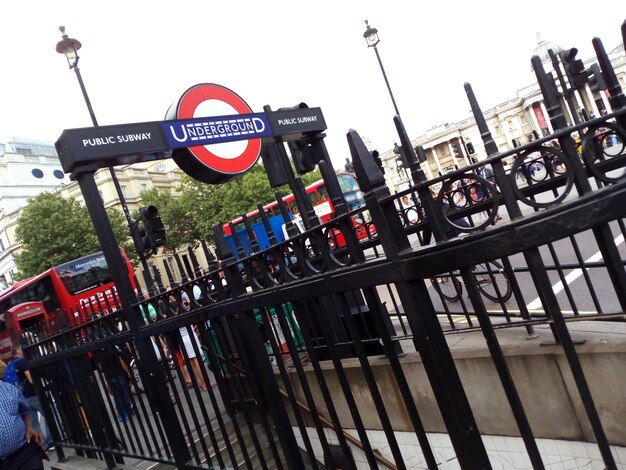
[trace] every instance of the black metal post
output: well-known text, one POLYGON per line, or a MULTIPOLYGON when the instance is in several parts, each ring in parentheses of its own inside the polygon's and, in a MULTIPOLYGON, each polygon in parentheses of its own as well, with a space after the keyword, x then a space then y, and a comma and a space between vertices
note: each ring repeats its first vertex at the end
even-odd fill
MULTIPOLYGON (((131 216, 129 211, 117 176, 113 167, 109 167, 110 174, 120 201, 125 217, 126 217, 130 233, 133 240, 144 271, 147 275, 146 282, 149 288, 153 288, 154 284, 145 256, 145 249, 141 246, 137 244, 141 242, 141 237, 139 236, 137 224, 131 216)), ((94 127, 99 127, 94 111, 78 66, 78 58, 72 68, 75 73, 89 113, 94 127)))
POLYGON ((400 115, 395 99, 388 80, 386 73, 376 46, 374 46, 374 50, 379 64, 386 84, 388 90, 392 101, 395 112, 396 115, 400 115))
MULTIPOLYGON (((119 248, 105 209, 100 197, 94 176, 96 168, 95 167, 82 167, 71 175, 78 182, 87 208, 89 212, 104 255, 110 270, 125 317, 130 329, 135 334, 143 323, 142 318, 128 273, 126 265, 119 248)), ((166 429, 177 465, 182 466, 190 459, 190 454, 180 427, 168 425, 166 429)), ((134 343, 146 369, 151 373, 146 376, 164 379, 162 371, 152 347, 148 347, 149 342, 139 340, 134 343)), ((163 423, 177 423, 178 419, 173 406, 166 391, 153 395, 160 401, 157 405, 161 408, 163 423)))
POLYGON ((574 98, 574 88, 568 87, 565 82, 564 77, 561 70, 559 58, 556 55, 552 49, 547 49, 552 62, 553 67, 557 75, 560 84, 563 91, 563 94, 575 124, 579 124, 580 121, 573 98, 574 98))

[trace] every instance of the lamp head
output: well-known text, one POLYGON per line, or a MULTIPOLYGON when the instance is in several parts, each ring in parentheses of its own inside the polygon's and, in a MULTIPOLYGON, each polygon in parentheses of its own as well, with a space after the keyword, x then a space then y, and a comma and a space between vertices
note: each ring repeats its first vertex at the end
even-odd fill
POLYGON ((380 41, 376 27, 375 29, 368 25, 368 20, 365 20, 366 27, 366 31, 362 34, 365 39, 368 47, 375 47, 380 41))
POLYGON ((57 43, 56 47, 56 51, 61 54, 65 55, 66 58, 71 69, 76 67, 79 59, 78 52, 82 45, 77 39, 69 38, 67 34, 65 34, 65 27, 60 25, 59 29, 62 34, 62 40, 57 43))

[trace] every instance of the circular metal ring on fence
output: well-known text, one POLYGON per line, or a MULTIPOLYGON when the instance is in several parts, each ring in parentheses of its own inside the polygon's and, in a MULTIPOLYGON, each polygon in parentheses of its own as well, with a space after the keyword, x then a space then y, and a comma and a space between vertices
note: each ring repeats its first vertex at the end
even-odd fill
POLYGON ((272 285, 278 285, 283 284, 284 280, 284 261, 280 254, 280 250, 273 250, 264 255, 264 261, 266 269, 267 277, 272 285))
POLYGON ((498 193, 493 184, 483 177, 474 173, 465 173, 454 178, 444 181, 436 199, 437 205, 441 211, 445 220, 449 226, 458 231, 467 233, 483 229, 486 227, 494 224, 498 211, 498 193), (491 201, 485 212, 487 212, 487 217, 480 224, 472 226, 469 223, 465 224, 460 223, 466 217, 453 217, 454 212, 470 206, 484 202, 485 201, 491 201), (474 191, 480 194, 475 201, 474 191), (445 198, 447 205, 447 210, 444 202, 445 198), (468 184, 469 180, 475 181, 468 184), (459 220, 459 223, 455 223, 455 220, 459 220))
POLYGON ((268 287, 266 284, 265 279, 267 279, 266 272, 266 267, 262 256, 257 256, 247 260, 246 266, 246 270, 248 277, 249 282, 260 288, 264 288, 268 287))
POLYGON ((623 179, 626 171, 622 171, 617 177, 609 176, 597 167, 598 162, 621 159, 625 158, 624 152, 626 149, 626 133, 622 127, 614 123, 606 122, 589 127, 583 136, 582 141, 582 156, 587 166, 593 175, 604 182, 611 183, 615 183, 623 179))
POLYGON ((509 174, 509 181, 518 200, 529 206, 536 208, 548 208, 563 201, 569 194, 573 188, 574 176, 571 170, 572 164, 570 158, 563 152, 557 148, 549 146, 539 145, 530 148, 517 154, 514 161, 509 174), (567 178, 563 192, 548 202, 542 202, 531 199, 524 194, 522 190, 527 187, 563 175, 567 178), (520 178, 526 184, 520 189, 519 182, 520 178))
POLYGON ((325 227, 323 231, 329 250, 330 259, 337 267, 344 267, 351 264, 352 258, 345 240, 346 238, 344 233, 338 225, 333 224, 325 227))
POLYGON ((281 245, 282 255, 284 262, 284 269, 287 276, 293 280, 301 279, 303 276, 303 264, 304 254, 300 248, 299 244, 290 242, 281 245))
POLYGON ((324 241, 322 238, 322 234, 318 232, 312 232, 301 239, 301 243, 304 253, 304 260, 307 267, 314 273, 320 273, 324 271, 325 265, 322 245, 324 241))
POLYGON ((206 300, 205 306, 206 305, 210 302, 211 303, 215 303, 219 302, 218 291, 214 284, 212 280, 207 284, 205 293, 203 293, 203 296, 206 300))

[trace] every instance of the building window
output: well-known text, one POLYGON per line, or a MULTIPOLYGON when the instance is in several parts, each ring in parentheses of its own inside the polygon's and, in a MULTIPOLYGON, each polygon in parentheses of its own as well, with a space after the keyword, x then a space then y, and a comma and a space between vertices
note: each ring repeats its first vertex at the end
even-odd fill
POLYGON ((122 185, 121 188, 123 196, 126 198, 128 197, 128 190, 127 186, 122 185))
POLYGON ((168 266, 170 273, 174 276, 176 271, 174 261, 172 257, 167 257, 169 258, 165 258, 165 262, 168 266))
POLYGON ((33 168, 35 169, 32 169, 31 173, 34 177, 39 179, 43 178, 44 175, 42 170, 38 168, 33 168))
POLYGON ((57 169, 53 171, 53 175, 58 179, 62 179, 64 178, 64 174, 63 171, 57 169))
POLYGON ((16 153, 19 153, 23 155, 32 155, 32 150, 28 148, 22 148, 16 147, 16 153))
POLYGON ((141 192, 144 192, 148 190, 148 185, 146 184, 141 184, 140 187, 141 188, 141 192))
POLYGON ((1 237, 0 240, 0 252, 3 252, 5 249, 4 243, 1 237))

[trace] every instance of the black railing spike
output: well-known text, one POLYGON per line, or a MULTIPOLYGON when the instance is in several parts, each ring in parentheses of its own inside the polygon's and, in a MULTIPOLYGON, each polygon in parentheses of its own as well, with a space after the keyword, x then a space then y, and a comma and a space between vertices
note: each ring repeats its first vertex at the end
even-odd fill
POLYGON ((403 153, 407 164, 411 172, 411 177, 413 181, 413 184, 417 184, 426 181, 426 177, 423 172, 416 151, 413 147, 400 116, 396 115, 393 119, 400 141, 403 153))
POLYGON ((274 245, 278 243, 276 237, 272 228, 269 222, 269 219, 267 213, 263 207, 262 203, 257 203, 257 209, 261 218, 262 223, 266 232, 268 236, 268 240, 270 245, 274 245))
POLYGON ((354 168, 355 174, 359 183, 361 190, 365 192, 375 187, 386 184, 383 175, 374 160, 371 154, 366 147, 358 133, 351 128, 346 135, 354 168))
POLYGON ((215 242, 216 252, 217 258, 221 261, 228 259, 233 257, 233 253, 228 243, 225 238, 220 225, 214 223, 213 227, 213 231, 215 242))
POLYGON ((548 113, 553 129, 562 129, 567 127, 567 122, 563 113, 559 99, 559 93, 554 78, 546 73, 540 57, 534 54, 531 59, 532 68, 535 74, 542 94, 544 98, 544 103, 548 113))
POLYGON ((466 82, 464 86, 476 124, 479 130, 486 151, 489 157, 498 153, 498 148, 488 127, 483 113, 479 105, 470 83, 466 82))
MULTIPOLYGON (((619 82, 604 47, 602 41, 596 37, 591 40, 593 45, 601 71, 602 75, 607 86, 607 90, 609 94, 609 103, 613 112, 625 107, 626 107, 626 97, 623 92, 619 82)), ((620 124, 624 127, 626 118, 620 116, 620 124)))

